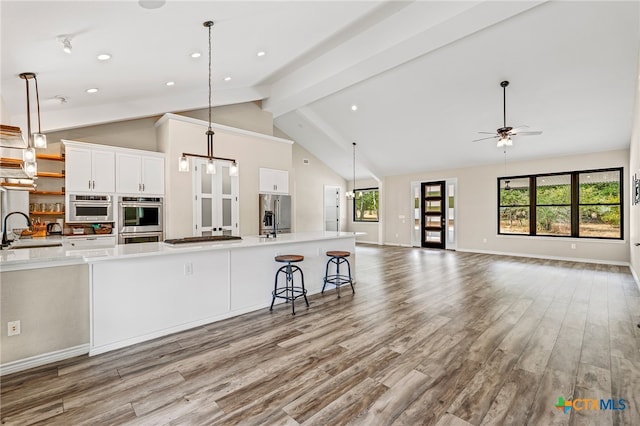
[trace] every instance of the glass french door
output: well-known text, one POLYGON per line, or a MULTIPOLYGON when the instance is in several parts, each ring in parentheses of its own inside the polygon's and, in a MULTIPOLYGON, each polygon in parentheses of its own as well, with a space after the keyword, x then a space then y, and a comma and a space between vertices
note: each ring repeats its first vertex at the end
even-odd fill
POLYGON ((424 182, 421 186, 422 210, 422 226, 421 239, 422 247, 444 249, 446 244, 446 216, 445 193, 445 181, 436 181, 432 182, 424 182))
POLYGON ((226 161, 216 160, 216 174, 206 174, 206 159, 196 159, 194 170, 194 189, 195 195, 193 236, 239 235, 239 204, 238 200, 239 184, 239 177, 230 175, 231 163, 226 161))

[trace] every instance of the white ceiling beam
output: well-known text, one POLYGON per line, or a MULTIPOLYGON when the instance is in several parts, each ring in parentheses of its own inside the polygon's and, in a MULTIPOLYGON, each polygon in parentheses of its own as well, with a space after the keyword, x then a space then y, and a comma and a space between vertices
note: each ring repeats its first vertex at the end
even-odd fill
POLYGON ((488 27, 517 15, 546 2, 538 1, 497 2, 489 1, 470 3, 465 2, 433 3, 435 16, 425 16, 425 3, 415 2, 404 8, 397 11, 384 20, 369 27, 328 52, 283 77, 272 85, 271 96, 263 102, 263 108, 277 117, 388 70, 398 66, 488 27))

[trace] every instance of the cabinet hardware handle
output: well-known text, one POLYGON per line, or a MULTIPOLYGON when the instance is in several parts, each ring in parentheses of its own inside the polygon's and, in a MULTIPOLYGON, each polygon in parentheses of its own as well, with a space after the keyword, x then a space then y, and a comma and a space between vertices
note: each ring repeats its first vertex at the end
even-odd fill
POLYGON ((145 186, 143 182, 142 186, 142 190, 144 193, 145 189, 145 186))
POLYGON ((88 183, 88 189, 91 189, 91 180, 89 180, 88 183))

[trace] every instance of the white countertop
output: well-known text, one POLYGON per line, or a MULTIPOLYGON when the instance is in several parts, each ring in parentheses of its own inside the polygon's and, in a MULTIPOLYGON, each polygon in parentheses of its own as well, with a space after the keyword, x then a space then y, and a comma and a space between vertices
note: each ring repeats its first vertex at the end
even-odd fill
POLYGON ((172 245, 163 243, 146 243, 119 245, 105 248, 83 249, 71 249, 65 246, 10 250, 0 250, 0 271, 4 272, 58 266, 109 261, 126 258, 169 255, 179 253, 216 250, 240 249, 268 245, 276 245, 291 244, 328 239, 345 238, 354 238, 358 233, 352 232, 311 232, 280 234, 275 238, 267 238, 255 236, 243 236, 241 240, 236 240, 172 245))

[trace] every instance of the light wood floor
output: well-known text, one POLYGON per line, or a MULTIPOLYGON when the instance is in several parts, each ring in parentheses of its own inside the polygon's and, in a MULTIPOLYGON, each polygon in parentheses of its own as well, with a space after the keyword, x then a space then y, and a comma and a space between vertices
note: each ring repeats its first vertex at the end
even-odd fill
POLYGON ((355 296, 345 287, 339 300, 333 291, 310 298, 308 311, 300 301, 294 318, 286 304, 260 311, 91 358, 84 356, 1 378, 2 424, 94 425, 111 424, 200 424, 336 425, 350 423, 359 425, 418 424, 458 425, 505 424, 509 425, 594 424, 640 425, 640 309, 640 293, 627 267, 622 267, 405 248, 357 246, 358 281, 355 296), (553 407, 559 398, 626 399, 626 410, 562 412, 553 407))

